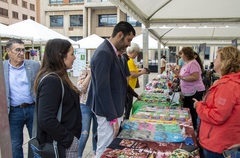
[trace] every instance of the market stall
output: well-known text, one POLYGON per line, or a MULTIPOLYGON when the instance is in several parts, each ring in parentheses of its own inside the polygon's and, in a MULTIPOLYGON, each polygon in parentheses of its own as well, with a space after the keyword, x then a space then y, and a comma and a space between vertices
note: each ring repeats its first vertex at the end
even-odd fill
POLYGON ((141 100, 134 101, 131 117, 123 122, 121 126, 121 130, 119 134, 109 146, 102 156, 102 158, 111 157, 136 158, 134 157, 143 158, 150 157, 155 158, 174 157, 178 157, 185 154, 189 157, 199 157, 197 144, 195 136, 190 113, 188 108, 182 108, 178 101, 179 97, 173 101, 175 96, 177 85, 174 86, 174 77, 170 75, 163 75, 156 78, 148 84, 146 85, 145 90, 141 95, 141 100))
POLYGON ((170 109, 168 107, 154 106, 144 106, 129 119, 131 120, 126 120, 122 125, 122 129, 120 133, 109 146, 102 156, 102 158, 110 157, 114 158, 121 157, 128 158, 135 157, 144 158, 148 157, 157 158, 163 158, 175 155, 182 154, 178 149, 186 148, 190 148, 196 150, 192 153, 188 152, 189 156, 195 157, 195 158, 199 157, 197 150, 198 149, 190 114, 188 109, 183 109, 175 107, 170 109), (143 110, 145 114, 142 115, 143 110))
POLYGON ((178 80, 173 74, 166 72, 164 72, 164 73, 157 76, 145 86, 145 90, 144 91, 140 96, 141 96, 141 100, 137 100, 133 103, 132 110, 132 114, 134 114, 135 113, 137 109, 141 108, 141 106, 145 105, 149 105, 168 106, 181 106, 180 96, 179 91, 179 85, 178 80))

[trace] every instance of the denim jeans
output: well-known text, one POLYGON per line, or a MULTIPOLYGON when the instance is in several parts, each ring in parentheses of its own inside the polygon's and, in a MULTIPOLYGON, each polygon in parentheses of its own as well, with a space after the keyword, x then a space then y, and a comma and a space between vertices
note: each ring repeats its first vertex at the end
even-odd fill
POLYGON ((216 153, 208 150, 207 149, 203 149, 203 152, 204 158, 224 158, 223 154, 216 153))
POLYGON ((21 108, 19 107, 10 109, 9 117, 10 131, 12 148, 12 152, 13 158, 23 158, 23 147, 22 149, 23 141, 23 129, 25 124, 27 128, 30 138, 32 137, 32 130, 34 111, 34 106, 32 105, 25 108, 21 108))
POLYGON ((96 153, 97 139, 97 122, 95 114, 91 111, 91 107, 84 104, 80 104, 81 111, 82 115, 82 130, 81 135, 79 141, 79 145, 78 158, 81 158, 86 144, 89 136, 90 130, 91 120, 93 120, 92 127, 92 146, 94 154, 96 153))

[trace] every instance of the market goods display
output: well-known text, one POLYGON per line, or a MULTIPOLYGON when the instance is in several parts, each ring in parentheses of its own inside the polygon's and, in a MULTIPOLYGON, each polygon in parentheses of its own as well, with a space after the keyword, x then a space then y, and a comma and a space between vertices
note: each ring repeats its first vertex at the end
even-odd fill
POLYGON ((149 122, 143 122, 133 121, 125 120, 122 126, 122 130, 119 135, 118 138, 134 139, 143 140, 153 141, 168 142, 183 142, 184 140, 184 135, 185 135, 182 131, 179 125, 177 124, 161 124, 149 122))
POLYGON ((184 108, 177 107, 173 106, 172 107, 168 106, 164 106, 146 105, 142 105, 130 118, 130 120, 140 120, 148 122, 168 123, 185 122, 187 122, 189 119, 188 109, 184 108))

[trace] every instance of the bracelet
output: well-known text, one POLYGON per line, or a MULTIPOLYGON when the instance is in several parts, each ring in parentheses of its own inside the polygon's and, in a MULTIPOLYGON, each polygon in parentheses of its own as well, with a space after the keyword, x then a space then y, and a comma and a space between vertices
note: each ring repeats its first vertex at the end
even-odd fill
POLYGON ((112 126, 113 123, 117 122, 117 119, 115 119, 109 122, 111 123, 108 123, 112 126))

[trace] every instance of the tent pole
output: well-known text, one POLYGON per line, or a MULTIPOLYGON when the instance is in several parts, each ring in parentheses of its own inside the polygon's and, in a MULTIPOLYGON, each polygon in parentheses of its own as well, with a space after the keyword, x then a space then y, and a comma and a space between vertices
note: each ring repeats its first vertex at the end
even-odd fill
POLYGON ((162 46, 159 40, 158 41, 158 72, 160 75, 161 71, 161 48, 162 50, 161 46, 162 46))
MULTIPOLYGON (((147 28, 143 28, 143 67, 149 68, 147 67, 149 67, 148 62, 148 49, 149 51, 148 46, 149 48, 148 43, 149 32, 147 28)), ((144 73, 143 78, 143 87, 142 87, 144 91, 145 86, 148 82, 148 75, 145 75, 144 73)))

